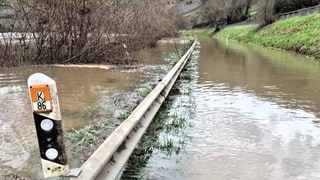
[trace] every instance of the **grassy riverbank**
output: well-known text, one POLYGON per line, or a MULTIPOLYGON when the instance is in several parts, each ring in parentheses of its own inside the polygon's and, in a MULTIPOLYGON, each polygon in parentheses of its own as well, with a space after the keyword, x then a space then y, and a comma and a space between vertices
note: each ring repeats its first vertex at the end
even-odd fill
POLYGON ((240 26, 230 28, 226 28, 217 33, 213 33, 214 29, 207 29, 187 31, 180 32, 184 35, 189 34, 193 34, 199 36, 207 36, 224 39, 227 38, 230 40, 237 40, 241 42, 250 43, 261 45, 267 47, 272 47, 295 52, 303 54, 316 59, 320 60, 320 14, 316 14, 314 15, 300 17, 284 20, 280 20, 260 29, 256 29, 259 27, 256 25, 240 26))

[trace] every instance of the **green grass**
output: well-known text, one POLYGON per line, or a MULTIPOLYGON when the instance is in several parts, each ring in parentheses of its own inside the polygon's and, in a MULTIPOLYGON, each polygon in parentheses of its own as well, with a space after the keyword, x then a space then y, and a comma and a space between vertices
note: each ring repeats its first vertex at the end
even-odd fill
POLYGON ((196 29, 192 30, 182 30, 178 33, 182 36, 190 36, 205 37, 212 36, 214 32, 213 33, 213 29, 196 29))
POLYGON ((140 90, 140 96, 144 98, 153 90, 149 88, 142 88, 144 89, 140 90))
MULTIPOLYGON (((113 131, 116 127, 113 125, 99 121, 100 122, 95 122, 84 127, 84 128, 72 131, 67 133, 66 136, 67 139, 72 145, 70 149, 71 153, 75 155, 79 155, 83 149, 84 147, 88 147, 92 148, 94 146, 98 147, 113 131)), ((90 154, 85 154, 86 156, 90 156, 90 154)))
POLYGON ((210 35, 213 33, 213 29, 196 30, 187 32, 181 32, 181 34, 192 34, 198 36, 206 35, 207 34, 211 37, 224 39, 235 40, 243 42, 257 44, 262 46, 271 47, 277 48, 285 50, 292 51, 303 54, 316 59, 320 59, 320 14, 315 14, 315 15, 293 18, 285 20, 280 20, 273 23, 267 26, 257 30, 258 26, 256 25, 245 26, 241 26, 229 28, 224 29, 214 35, 210 35))

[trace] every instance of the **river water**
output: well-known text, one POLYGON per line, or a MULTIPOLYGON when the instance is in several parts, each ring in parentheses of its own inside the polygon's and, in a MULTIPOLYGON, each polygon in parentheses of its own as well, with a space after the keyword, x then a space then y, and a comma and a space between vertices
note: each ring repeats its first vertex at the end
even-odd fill
POLYGON ((138 175, 133 176, 139 179, 176 179, 227 180, 231 179, 256 180, 292 179, 293 180, 320 179, 320 124, 314 122, 320 121, 320 62, 287 52, 230 42, 207 40, 203 40, 195 51, 197 63, 192 71, 195 80, 179 83, 180 94, 171 98, 171 105, 164 110, 170 123, 178 116, 186 121, 183 127, 169 133, 162 132, 159 136, 160 141, 171 139, 178 151, 169 153, 164 150, 155 149, 145 167, 141 168, 138 175))
MULTIPOLYGON (((30 75, 37 72, 44 73, 56 81, 58 91, 63 127, 65 132, 83 127, 86 125, 99 120, 107 120, 112 113, 109 106, 113 104, 113 100, 110 95, 125 90, 129 90, 137 84, 143 83, 156 73, 145 72, 128 70, 108 70, 108 66, 85 66, 29 66, 3 70, 0 70, 0 180, 11 178, 15 175, 28 179, 43 179, 43 176, 38 147, 29 97, 27 84, 27 80, 30 75)), ((139 62, 149 69, 153 69, 160 70, 165 62, 164 59, 168 54, 181 45, 173 43, 165 44, 160 43, 157 48, 144 50, 135 54, 139 62)), ((69 159, 69 165, 71 162, 71 169, 73 164, 77 164, 79 160, 69 159)), ((74 146, 67 143, 66 148, 74 146)))
POLYGON ((0 179, 5 175, 12 173, 25 174, 30 177, 42 177, 41 167, 39 163, 39 154, 32 113, 27 84, 27 80, 30 75, 36 72, 42 72, 54 79, 57 84, 59 96, 61 112, 63 119, 63 126, 66 131, 82 127, 87 124, 96 121, 90 117, 96 117, 99 115, 93 116, 87 114, 98 112, 94 109, 99 108, 100 114, 104 114, 108 111, 101 104, 100 98, 112 91, 122 90, 139 81, 138 74, 114 72, 109 72, 103 69, 89 68, 40 66, 38 67, 23 67, 16 69, 4 70, 0 71, 0 157, 0 179))
MULTIPOLYGON (((319 62, 296 55, 281 51, 229 42, 210 40, 203 40, 196 48, 193 65, 190 69, 193 80, 179 82, 177 86, 179 93, 169 96, 169 103, 164 111, 167 116, 168 124, 173 124, 177 129, 172 128, 159 134, 160 141, 166 145, 173 144, 174 151, 154 150, 145 166, 139 170, 138 179, 242 179, 246 180, 283 179, 320 179, 320 125, 314 122, 320 120, 320 66, 319 62)), ((136 73, 110 72, 104 69, 72 67, 40 66, 38 67, 25 67, 0 71, 0 179, 11 173, 42 180, 42 175, 38 149, 26 82, 29 75, 35 72, 43 72, 56 80, 59 93, 60 106, 62 110, 63 124, 66 131, 82 127, 86 124, 98 120, 92 117, 102 118, 108 115, 108 110, 102 105, 108 103, 109 92, 120 91, 142 81, 143 75, 136 73)), ((164 44, 157 48, 146 50, 140 54, 140 61, 156 66, 164 63, 163 59, 176 47, 164 44)))

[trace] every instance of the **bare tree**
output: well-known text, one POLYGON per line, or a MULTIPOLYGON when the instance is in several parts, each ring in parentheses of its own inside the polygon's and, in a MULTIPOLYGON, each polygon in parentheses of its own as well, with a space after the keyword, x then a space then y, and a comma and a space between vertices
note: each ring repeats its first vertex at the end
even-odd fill
POLYGON ((278 13, 282 13, 292 11, 303 8, 305 8, 317 5, 320 3, 320 0, 276 0, 275 8, 275 12, 278 13))
POLYGON ((274 9, 275 1, 277 0, 258 0, 257 4, 258 10, 257 15, 260 22, 261 26, 267 25, 275 21, 276 19, 274 13, 274 9))
POLYGON ((222 10, 221 6, 220 6, 216 3, 209 2, 208 0, 203 4, 201 14, 203 19, 205 19, 206 23, 210 24, 215 25, 219 24, 219 22, 223 21, 225 12, 222 10))
POLYGON ((128 63, 127 59, 128 55, 127 51, 134 50, 145 47, 149 45, 155 45, 156 41, 165 36, 173 36, 177 33, 179 18, 175 12, 170 10, 163 1, 143 0, 63 0, 59 1, 45 0, 12 0, 10 5, 12 9, 16 14, 17 20, 12 26, 14 31, 18 30, 16 25, 20 24, 21 28, 19 31, 23 37, 19 43, 11 43, 11 40, 6 42, 6 48, 5 52, 0 51, 0 64, 3 55, 5 53, 7 58, 20 60, 15 62, 28 62, 33 64, 46 63, 128 63), (15 52, 11 51, 15 48, 15 52))
POLYGON ((203 0, 202 17, 208 21, 216 24, 216 22, 223 22, 226 24, 230 24, 242 21, 248 18, 249 16, 249 10, 253 4, 255 0, 226 0, 222 1, 218 0, 203 0))
POLYGON ((244 9, 244 16, 245 18, 249 18, 250 14, 249 16, 249 11, 252 6, 256 1, 257 0, 244 0, 243 2, 245 11, 244 9))
POLYGON ((173 9, 166 8, 166 1, 145 1, 142 3, 138 0, 133 0, 127 3, 127 13, 124 23, 121 27, 122 33, 131 35, 128 37, 132 43, 131 47, 138 48, 149 46, 154 46, 157 40, 158 40, 162 37, 171 37, 176 35, 178 29, 181 22, 182 17, 172 10, 173 9))

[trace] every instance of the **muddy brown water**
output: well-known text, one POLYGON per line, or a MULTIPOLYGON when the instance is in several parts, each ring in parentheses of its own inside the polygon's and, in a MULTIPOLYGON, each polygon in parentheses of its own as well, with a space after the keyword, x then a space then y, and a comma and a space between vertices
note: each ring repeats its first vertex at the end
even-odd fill
MULTIPOLYGON (((100 68, 90 66, 89 68, 85 67, 45 66, 30 66, 4 70, 0 70, 0 180, 5 179, 9 179, 16 176, 28 179, 43 179, 42 170, 33 119, 27 85, 27 80, 30 75, 37 72, 43 73, 55 80, 57 85, 64 131, 67 132, 70 130, 80 128, 90 123, 107 117, 112 113, 105 104, 112 104, 110 94, 116 92, 120 92, 124 90, 129 90, 137 84, 144 82, 157 73, 147 72, 143 72, 145 69, 135 70, 116 70, 112 71, 106 70, 104 66, 100 68)), ((159 70, 159 66, 165 65, 164 58, 177 47, 181 47, 180 43, 160 43, 157 48, 147 49, 134 54, 144 68, 159 70)), ((78 161, 69 159, 69 162, 78 161)))
POLYGON ((179 152, 170 154, 160 150, 155 150, 145 167, 140 170, 137 176, 147 179, 177 179, 226 180, 241 179, 245 180, 302 179, 320 179, 320 124, 313 121, 320 121, 320 62, 287 52, 230 42, 210 40, 203 40, 196 50, 198 59, 196 74, 196 80, 179 88, 190 90, 174 98, 172 108, 166 113, 185 118, 188 125, 177 133, 166 135, 160 134, 160 138, 165 139, 171 138, 181 148, 179 152))
MULTIPOLYGON (((182 143, 178 153, 169 154, 156 149, 145 167, 139 171, 137 177, 152 179, 244 179, 248 180, 263 179, 320 179, 320 150, 320 125, 312 121, 320 121, 320 66, 319 62, 304 57, 281 51, 229 42, 210 40, 202 40, 196 51, 198 62, 194 74, 196 78, 194 82, 180 85, 181 96, 176 97, 172 100, 173 107, 167 111, 169 115, 179 116, 185 118, 188 126, 179 129, 179 136, 163 133, 159 136, 173 138, 175 142, 182 143)), ((98 116, 104 116, 108 110, 102 108, 97 112, 95 107, 103 107, 108 92, 122 90, 141 80, 141 74, 131 73, 110 72, 102 69, 51 67, 47 67, 31 67, 0 71, 0 175, 15 173, 41 179, 42 175, 37 144, 27 89, 26 81, 29 75, 35 72, 42 72, 54 78, 57 83, 65 130, 77 128, 96 120, 86 118, 88 113, 102 113, 98 116), (82 114, 77 113, 82 110, 82 114)), ((141 62, 158 65, 163 63, 163 58, 175 47, 166 45, 161 48, 146 50, 140 54, 141 62)))
POLYGON ((139 78, 138 74, 114 72, 109 72, 103 69, 91 68, 69 67, 54 67, 46 66, 44 67, 27 67, 9 70, 2 70, 0 73, 0 131, 0 162, 1 166, 0 173, 1 175, 17 171, 27 172, 28 170, 34 171, 37 169, 39 156, 38 157, 37 143, 28 91, 26 80, 32 73, 39 72, 45 73, 56 81, 58 89, 61 111, 63 119, 63 126, 66 131, 79 128, 91 122, 95 121, 95 119, 88 119, 86 114, 94 112, 95 107, 99 107, 103 114, 108 110, 98 104, 106 102, 101 102, 100 98, 105 94, 112 91, 122 90, 129 87, 135 83, 139 82, 139 78))

